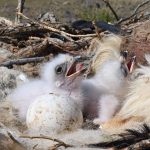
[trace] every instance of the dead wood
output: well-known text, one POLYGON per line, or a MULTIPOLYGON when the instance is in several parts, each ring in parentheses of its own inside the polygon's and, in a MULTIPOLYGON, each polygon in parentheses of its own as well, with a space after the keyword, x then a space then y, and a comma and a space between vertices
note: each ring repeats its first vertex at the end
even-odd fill
POLYGON ((118 22, 119 18, 116 12, 113 8, 109 2, 109 0, 103 0, 104 3, 105 1, 106 6, 110 8, 111 11, 115 17, 118 22))
POLYGON ((50 31, 52 31, 60 34, 66 38, 71 41, 73 41, 73 40, 69 38, 71 37, 91 37, 96 36, 96 34, 92 34, 80 35, 76 35, 72 34, 59 30, 55 28, 53 28, 45 24, 44 24, 34 21, 31 19, 25 16, 24 14, 20 13, 18 14, 23 17, 28 20, 29 20, 34 23, 37 24, 42 27, 50 31))
POLYGON ((14 143, 16 146, 15 147, 16 149, 25 150, 25 148, 13 135, 9 132, 7 132, 7 133, 9 137, 14 143))
POLYGON ((88 37, 90 38, 83 38, 79 40, 71 42, 70 41, 66 42, 64 42, 58 39, 54 38, 47 38, 47 39, 50 45, 51 44, 52 44, 59 47, 65 51, 67 50, 68 51, 78 51, 78 50, 83 48, 87 46, 89 46, 89 44, 92 38, 88 37))
POLYGON ((24 6, 25 0, 18 0, 18 3, 16 16, 15 21, 16 23, 20 23, 21 21, 21 16, 18 15, 18 13, 23 13, 24 6))
MULTIPOLYGON (((100 30, 97 27, 96 22, 93 22, 94 29, 92 29, 94 34, 78 34, 84 32, 78 32, 75 30, 70 26, 60 25, 62 26, 54 25, 42 22, 39 22, 29 18, 23 14, 21 12, 23 8, 19 8, 20 10, 21 11, 17 11, 18 16, 22 17, 22 18, 26 19, 26 23, 18 24, 14 24, 10 26, 0 26, 0 39, 3 43, 7 43, 7 45, 11 45, 11 50, 14 54, 13 55, 16 60, 9 60, 0 64, 0 66, 12 66, 13 64, 20 65, 28 63, 36 62, 40 62, 43 61, 44 57, 53 54, 55 55, 61 52, 62 53, 68 53, 74 55, 81 55, 85 53, 85 50, 87 50, 89 46, 92 39, 96 36, 100 38, 104 32, 100 30)), ((124 25, 120 23, 125 21, 135 17, 141 10, 140 8, 144 6, 150 2, 150 0, 148 0, 138 5, 133 12, 129 17, 118 21, 118 24, 121 24, 121 28, 124 25)), ((116 18, 118 20, 119 18, 117 14, 110 4, 109 0, 103 0, 106 4, 109 7, 116 18)), ((127 23, 123 28, 128 29, 127 23)))
POLYGON ((21 58, 25 58, 29 57, 40 56, 40 54, 44 53, 42 52, 46 50, 47 47, 48 49, 48 42, 46 38, 45 41, 44 39, 41 43, 34 45, 28 46, 25 48, 20 49, 15 55, 18 59, 18 57, 21 58))
POLYGON ((28 24, 18 25, 11 27, 0 28, 0 40, 2 40, 2 41, 7 43, 11 43, 11 42, 13 39, 17 39, 18 41, 21 40, 27 40, 29 36, 40 36, 38 37, 42 36, 50 30, 44 28, 41 26, 35 24, 31 24, 27 23, 28 24))
POLYGON ((0 66, 11 67, 9 66, 16 65, 22 65, 28 63, 33 63, 42 62, 43 61, 45 57, 35 57, 33 58, 26 58, 11 60, 7 61, 0 64, 0 66))
POLYGON ((43 55, 47 55, 51 53, 55 53, 59 51, 66 52, 75 55, 79 55, 81 49, 85 49, 85 47, 89 46, 90 42, 92 38, 83 38, 79 40, 71 42, 72 41, 65 42, 56 38, 53 38, 48 37, 44 38, 37 39, 38 41, 42 41, 37 44, 30 45, 26 47, 21 49, 16 53, 15 52, 15 56, 21 58, 34 57, 43 55))
POLYGON ((44 136, 31 136, 27 135, 23 135, 21 136, 20 137, 20 138, 24 138, 33 139, 39 139, 50 140, 54 142, 55 142, 59 143, 55 145, 51 147, 50 146, 50 150, 53 150, 61 146, 64 146, 66 148, 71 147, 75 147, 73 145, 67 144, 64 142, 58 139, 49 137, 47 136, 42 135, 44 136))
POLYGON ((19 50, 15 51, 15 54, 16 58, 25 58, 41 56, 49 55, 51 53, 56 53, 56 54, 61 51, 62 52, 66 52, 75 55, 80 55, 78 54, 89 46, 91 39, 97 34, 92 34, 78 35, 69 33, 53 27, 49 26, 46 24, 37 22, 37 21, 32 20, 29 18, 20 13, 17 13, 21 16, 27 19, 30 23, 26 23, 12 26, 10 27, 6 27, 0 28, 0 41, 10 44, 19 48, 19 50))
POLYGON ((125 18, 121 18, 116 24, 121 24, 122 22, 124 22, 132 18, 135 16, 139 13, 143 11, 139 11, 139 9, 150 2, 150 0, 147 0, 147 1, 140 3, 134 10, 133 13, 129 16, 125 18), (139 12, 138 12, 139 11, 139 12))

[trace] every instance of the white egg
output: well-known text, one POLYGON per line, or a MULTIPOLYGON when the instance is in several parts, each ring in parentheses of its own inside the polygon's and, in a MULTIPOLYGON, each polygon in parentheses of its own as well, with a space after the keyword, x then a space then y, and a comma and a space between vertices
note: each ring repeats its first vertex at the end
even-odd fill
POLYGON ((78 128, 82 125, 83 121, 83 118, 82 113, 80 109, 73 99, 65 95, 47 94, 39 97, 30 105, 27 112, 26 121, 27 126, 30 131, 39 131, 37 132, 41 134, 48 133, 57 133, 61 132, 65 130, 72 130, 78 128))

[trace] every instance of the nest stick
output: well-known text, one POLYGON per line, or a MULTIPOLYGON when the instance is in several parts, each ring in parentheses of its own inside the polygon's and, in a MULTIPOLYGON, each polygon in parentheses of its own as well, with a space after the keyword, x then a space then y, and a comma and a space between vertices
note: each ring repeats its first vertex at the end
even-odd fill
POLYGON ((66 143, 58 139, 49 137, 47 136, 31 136, 27 135, 24 135, 20 136, 20 138, 24 138, 33 139, 44 139, 53 141, 58 143, 60 147, 61 146, 64 146, 65 148, 69 147, 73 147, 73 145, 66 144, 66 143))
POLYGON ((22 65, 27 63, 40 62, 44 60, 44 57, 36 57, 32 58, 25 58, 13 60, 11 60, 1 63, 0 66, 4 66, 7 67, 11 66, 15 64, 16 65, 22 65))
POLYGON ((16 23, 20 23, 21 21, 21 16, 18 15, 18 13, 23 13, 24 6, 25 0, 18 0, 17 12, 15 20, 16 23))
POLYGON ((150 2, 150 0, 148 0, 146 1, 141 3, 136 7, 131 15, 123 19, 122 18, 115 24, 120 24, 125 21, 130 19, 135 16, 138 12, 139 9, 150 2))
POLYGON ((80 35, 76 35, 65 32, 57 29, 44 24, 34 21, 23 14, 21 13, 19 13, 17 14, 32 22, 39 25, 40 26, 51 31, 58 33, 65 37, 91 37, 96 36, 96 34, 92 34, 80 35))

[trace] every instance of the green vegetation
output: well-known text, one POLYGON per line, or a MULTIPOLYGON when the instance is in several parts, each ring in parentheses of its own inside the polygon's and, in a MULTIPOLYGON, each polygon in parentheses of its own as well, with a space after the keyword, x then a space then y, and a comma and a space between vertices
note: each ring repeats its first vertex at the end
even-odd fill
POLYGON ((94 8, 90 9, 88 8, 80 12, 79 13, 79 17, 85 20, 96 20, 94 21, 98 20, 102 20, 108 22, 113 22, 114 20, 114 18, 112 14, 108 8, 104 8, 100 9, 94 8))

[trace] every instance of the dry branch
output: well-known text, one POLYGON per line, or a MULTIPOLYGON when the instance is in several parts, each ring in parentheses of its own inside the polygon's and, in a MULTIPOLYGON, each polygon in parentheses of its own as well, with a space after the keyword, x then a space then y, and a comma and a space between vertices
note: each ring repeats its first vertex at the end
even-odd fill
POLYGON ((47 38, 47 39, 50 45, 51 44, 52 44, 61 48, 62 49, 69 51, 78 51, 80 49, 86 47, 84 46, 88 46, 92 38, 88 37, 90 38, 84 38, 76 41, 70 42, 72 41, 64 42, 58 39, 54 38, 47 38))
POLYGON ((103 0, 104 3, 105 1, 106 6, 109 7, 115 17, 118 22, 119 18, 117 14, 109 2, 109 0, 103 0))
POLYGON ((25 58, 26 57, 32 57, 41 55, 45 50, 46 52, 46 50, 48 47, 48 43, 47 39, 43 39, 45 40, 41 41, 41 43, 31 46, 28 46, 25 48, 20 49, 15 55, 17 57, 25 58))
POLYGON ((69 53, 75 55, 79 55, 81 49, 83 49, 88 46, 89 46, 90 42, 92 38, 83 38, 79 40, 75 41, 72 42, 72 41, 65 42, 56 38, 53 38, 48 37, 44 38, 41 38, 37 40, 42 41, 38 44, 36 44, 32 46, 31 45, 21 49, 14 55, 17 57, 24 58, 29 57, 40 56, 40 55, 45 53, 47 54, 56 52, 60 51, 69 53))
POLYGON ((6 27, 4 28, 0 28, 0 35, 1 39, 2 37, 7 39, 8 38, 16 39, 21 40, 23 39, 24 40, 28 39, 29 36, 41 36, 41 35, 46 33, 50 31, 49 30, 42 27, 38 25, 34 24, 25 24, 23 25, 18 25, 10 28, 6 27))
POLYGON ((122 17, 116 24, 121 24, 121 23, 130 19, 136 15, 137 15, 139 9, 150 2, 150 0, 148 0, 146 1, 141 3, 136 7, 131 15, 123 19, 122 17))
POLYGON ((28 20, 29 23, 27 23, 16 25, 9 27, 0 28, 0 41, 16 46, 19 50, 14 52, 16 53, 14 55, 18 58, 26 58, 49 55, 51 53, 56 53, 60 51, 69 53, 75 55, 77 55, 84 49, 88 46, 91 40, 96 34, 77 35, 62 31, 57 28, 51 27, 43 23, 40 23, 31 19, 20 13, 17 14, 21 16, 28 20))
POLYGON ((25 0, 18 0, 18 3, 16 16, 15 21, 16 23, 20 23, 21 19, 21 16, 18 15, 18 13, 23 13, 24 6, 25 0))
MULTIPOLYGON (((69 39, 68 37, 75 37, 73 38, 78 37, 78 38, 81 37, 91 37, 96 36, 96 34, 92 34, 80 35, 76 35, 72 34, 59 30, 55 28, 53 28, 47 25, 34 21, 23 14, 21 13, 19 13, 17 14, 23 17, 28 20, 29 20, 34 23, 39 25, 39 26, 51 31, 58 33, 65 37, 67 37, 69 39)), ((72 39, 69 40, 74 41, 72 39)))
MULTIPOLYGON (((57 145, 57 148, 58 146, 60 147, 60 146, 64 146, 66 149, 67 147, 75 147, 73 145, 69 145, 69 144, 64 143, 64 142, 58 139, 52 138, 47 136, 29 136, 29 135, 22 135, 22 136, 20 136, 20 138, 28 138, 28 139, 46 139, 46 140, 50 140, 54 142, 57 142, 58 144, 55 145, 55 148, 56 148, 56 145, 57 145)), ((54 148, 54 147, 53 147, 54 148)))
POLYGON ((14 137, 11 133, 7 131, 7 133, 10 139, 17 145, 18 145, 18 149, 23 150, 25 150, 25 147, 14 137), (19 149, 19 147, 20 147, 20 148, 19 149))
POLYGON ((0 66, 10 67, 11 66, 15 64, 16 65, 22 65, 28 63, 33 63, 37 62, 35 63, 40 62, 44 60, 44 57, 35 57, 33 58, 25 58, 21 59, 11 60, 1 63, 0 66))

